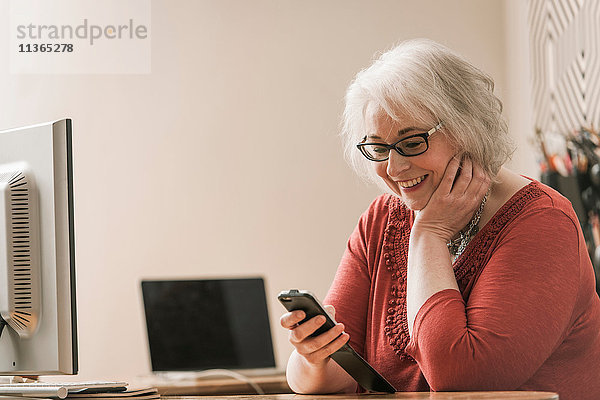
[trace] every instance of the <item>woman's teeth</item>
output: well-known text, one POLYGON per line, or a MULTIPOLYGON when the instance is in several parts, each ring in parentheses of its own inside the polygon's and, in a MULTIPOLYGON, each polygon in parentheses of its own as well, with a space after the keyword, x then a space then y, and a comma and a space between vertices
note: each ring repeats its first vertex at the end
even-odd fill
POLYGON ((425 180, 426 175, 424 176, 422 176, 409 181, 398 182, 401 187, 406 188, 410 188, 418 184, 423 181, 424 178, 425 180))

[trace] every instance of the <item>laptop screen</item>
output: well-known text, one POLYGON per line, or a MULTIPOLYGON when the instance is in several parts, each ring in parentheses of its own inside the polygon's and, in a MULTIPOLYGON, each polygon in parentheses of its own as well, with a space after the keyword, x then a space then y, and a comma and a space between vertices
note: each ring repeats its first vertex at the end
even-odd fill
POLYGON ((242 279, 184 280, 142 281, 142 290, 151 360, 153 371, 198 371, 215 368, 236 369, 275 368, 275 364, 263 278, 242 279))

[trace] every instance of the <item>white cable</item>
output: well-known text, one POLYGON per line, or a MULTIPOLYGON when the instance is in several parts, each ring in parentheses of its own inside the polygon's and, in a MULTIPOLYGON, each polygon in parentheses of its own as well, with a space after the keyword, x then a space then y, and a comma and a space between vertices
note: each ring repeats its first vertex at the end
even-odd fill
POLYGON ((249 377, 237 372, 225 369, 211 369, 198 372, 196 376, 199 377, 222 376, 227 376, 249 384, 259 395, 265 395, 264 391, 249 377))

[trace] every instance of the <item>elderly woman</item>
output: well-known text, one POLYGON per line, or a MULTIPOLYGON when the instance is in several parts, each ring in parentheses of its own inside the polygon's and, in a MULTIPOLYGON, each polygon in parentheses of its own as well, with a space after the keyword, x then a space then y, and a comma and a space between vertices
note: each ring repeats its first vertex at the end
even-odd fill
POLYGON ((288 362, 288 381, 293 390, 303 393, 354 392, 358 385, 329 356, 347 342, 401 391, 542 390, 558 392, 561 399, 600 399, 600 300, 595 291, 594 273, 577 218, 569 202, 558 193, 536 181, 510 171, 502 166, 511 155, 512 149, 501 114, 501 102, 493 93, 493 82, 487 75, 442 45, 426 40, 404 41, 358 74, 346 93, 343 130, 347 153, 358 172, 379 182, 391 193, 378 197, 363 214, 351 236, 325 303, 334 306, 338 325, 317 337, 309 337, 324 321, 319 316, 298 325, 305 317, 301 310, 282 315, 281 325, 290 330, 289 340, 295 348, 288 362))

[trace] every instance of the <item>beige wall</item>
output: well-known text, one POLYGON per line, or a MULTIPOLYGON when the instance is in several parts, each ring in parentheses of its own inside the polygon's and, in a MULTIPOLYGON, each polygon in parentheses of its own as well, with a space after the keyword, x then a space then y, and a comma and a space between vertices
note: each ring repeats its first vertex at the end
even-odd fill
POLYGON ((513 170, 532 178, 539 179, 539 168, 537 163, 538 153, 533 141, 533 112, 530 94, 531 89, 529 44, 527 19, 528 1, 520 0, 505 0, 505 23, 504 27, 505 43, 505 58, 504 63, 506 88, 504 94, 505 115, 509 124, 509 129, 517 145, 512 161, 507 164, 513 170))
MULTIPOLYGON (((359 216, 379 191, 360 182, 345 165, 336 133, 345 88, 356 72, 367 65, 373 54, 404 38, 428 37, 454 48, 495 77, 500 95, 507 100, 507 109, 520 121, 519 136, 529 134, 518 101, 526 96, 527 86, 516 88, 506 79, 523 76, 522 67, 513 66, 512 45, 525 39, 522 29, 515 38, 507 33, 522 9, 511 2, 470 0, 453 1, 341 0, 317 1, 266 0, 152 1, 152 75, 10 75, 6 58, 0 64, 0 129, 71 116, 74 122, 76 225, 81 379, 130 379, 150 372, 139 286, 141 278, 216 277, 262 275, 266 277, 277 360, 282 367, 291 349, 277 320, 283 309, 275 300, 276 292, 292 287, 310 289, 321 297, 325 295, 348 237, 359 216)), ((513 165, 531 174, 530 152, 519 152, 513 165)), ((7 0, 0 0, 0 25, 7 24, 7 0)), ((0 41, 0 54, 7 54, 7 39, 0 41)))

